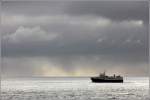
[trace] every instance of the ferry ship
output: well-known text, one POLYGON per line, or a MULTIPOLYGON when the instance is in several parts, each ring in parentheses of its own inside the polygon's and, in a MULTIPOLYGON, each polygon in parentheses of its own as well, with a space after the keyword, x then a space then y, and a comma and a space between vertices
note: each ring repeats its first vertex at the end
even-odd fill
POLYGON ((117 76, 114 74, 113 76, 109 76, 105 75, 105 71, 103 74, 102 72, 99 76, 95 77, 91 77, 92 82, 97 83, 123 83, 123 77, 119 75, 117 76))

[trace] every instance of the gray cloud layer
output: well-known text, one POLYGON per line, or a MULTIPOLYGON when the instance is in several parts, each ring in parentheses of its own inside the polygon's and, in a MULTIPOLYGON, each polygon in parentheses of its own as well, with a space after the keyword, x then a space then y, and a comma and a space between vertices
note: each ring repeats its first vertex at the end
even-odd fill
POLYGON ((2 6, 3 9, 2 14, 2 23, 3 27, 2 38, 2 56, 5 58, 3 71, 5 75, 9 73, 9 74, 18 76, 21 75, 25 76, 40 75, 45 74, 36 70, 43 70, 44 68, 48 69, 53 68, 53 74, 59 72, 63 75, 84 75, 86 72, 83 71, 79 72, 79 69, 84 69, 86 65, 89 70, 93 69, 92 75, 97 74, 96 70, 113 69, 117 70, 113 72, 119 71, 126 75, 147 75, 146 73, 148 61, 148 3, 140 1, 132 2, 131 1, 125 2, 121 2, 117 1, 113 2, 95 1, 89 1, 83 2, 79 1, 65 2, 58 2, 52 1, 50 2, 4 2, 2 6), (43 61, 43 65, 37 62, 41 57, 45 57, 43 61), (27 61, 27 63, 24 63, 24 59, 29 59, 32 61, 27 61), (14 69, 18 69, 20 73, 19 73, 14 69), (42 67, 37 67, 39 65, 42 67), (44 67, 44 63, 46 64, 44 67))
POLYGON ((47 14, 45 15, 54 14, 65 14, 81 16, 84 15, 98 15, 112 19, 117 20, 133 20, 131 19, 143 20, 148 21, 148 2, 146 1, 85 1, 87 2, 83 1, 51 1, 45 2, 47 1, 41 2, 42 1, 36 2, 28 2, 24 1, 19 2, 19 1, 14 2, 10 2, 10 4, 7 0, 6 4, 4 1, 3 5, 5 6, 3 9, 8 12, 11 13, 19 14, 36 15, 47 14), (10 8, 12 9, 9 9, 10 8), (21 9, 18 9, 19 8, 21 9))

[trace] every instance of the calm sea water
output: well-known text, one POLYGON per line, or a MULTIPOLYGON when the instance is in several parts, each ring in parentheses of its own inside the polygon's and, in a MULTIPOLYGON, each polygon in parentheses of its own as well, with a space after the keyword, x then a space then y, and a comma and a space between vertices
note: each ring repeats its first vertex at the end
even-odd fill
POLYGON ((1 96, 2 100, 149 100, 148 94, 149 90, 149 79, 144 77, 138 78, 140 77, 127 77, 129 78, 125 78, 125 82, 123 83, 92 83, 90 79, 91 78, 34 78, 26 79, 28 78, 18 79, 2 79, 1 86, 1 96))

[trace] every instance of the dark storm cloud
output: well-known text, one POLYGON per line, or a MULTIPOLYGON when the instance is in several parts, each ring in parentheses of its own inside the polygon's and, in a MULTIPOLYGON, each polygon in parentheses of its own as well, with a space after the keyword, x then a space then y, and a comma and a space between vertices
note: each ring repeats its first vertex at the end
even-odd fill
MULTIPOLYGON (((6 20, 11 19, 9 16, 13 16, 13 17, 17 16, 30 17, 34 19, 35 18, 38 16, 58 16, 62 15, 61 17, 63 18, 63 14, 64 15, 67 15, 71 17, 78 16, 88 16, 105 17, 112 20, 113 21, 132 20, 143 20, 145 25, 145 22, 148 27, 148 2, 146 1, 102 1, 36 1, 38 2, 30 1, 15 1, 17 2, 4 1, 2 4, 3 11, 2 14, 2 18, 3 20, 3 15, 7 16, 6 20)), ((9 23, 5 28, 5 25, 3 25, 3 33, 11 32, 7 29, 9 28, 12 31, 16 30, 17 27, 21 24, 22 25, 31 26, 36 24, 38 24, 31 20, 29 24, 21 23, 18 25, 17 26, 16 23, 18 22, 11 23, 9 23), (12 23, 13 24, 16 24, 14 25, 10 26, 11 24, 12 23)), ((2 21, 2 23, 3 23, 5 24, 6 23, 2 21)), ((41 22, 40 26, 42 24, 41 22)))
POLYGON ((88 73, 92 73, 98 74, 100 70, 108 69, 120 72, 126 75, 147 75, 148 55, 148 2, 138 1, 135 2, 131 1, 122 1, 124 2, 116 1, 110 2, 98 1, 88 1, 84 2, 78 1, 68 1, 62 2, 58 1, 42 2, 10 2, 6 1, 8 2, 3 2, 2 9, 3 7, 2 16, 3 33, 2 42, 2 57, 4 57, 4 64, 2 69, 5 75, 10 74, 16 76, 48 75, 52 75, 56 73, 62 73, 62 75, 81 75, 86 73, 84 69, 88 69, 88 73), (14 69, 18 69, 17 71, 14 69), (49 72, 48 74, 47 69, 49 72))
POLYGON ((89 15, 93 15, 106 17, 111 19, 114 20, 142 20, 146 22, 148 21, 148 11, 149 13, 148 6, 148 1, 105 1, 64 1, 45 1, 41 2, 41 1, 36 2, 30 1, 24 1, 18 2, 20 1, 12 2, 11 3, 7 1, 2 3, 3 5, 3 10, 11 14, 11 13, 20 14, 32 15, 51 14, 67 14, 75 16, 89 15), (21 9, 18 9, 19 8, 21 9))
POLYGON ((16 14, 31 15, 29 16, 39 15, 39 16, 43 14, 46 15, 57 14, 61 14, 65 13, 63 11, 64 7, 68 4, 68 2, 62 1, 35 1, 37 2, 31 1, 11 1, 13 2, 9 1, 5 1, 1 3, 3 4, 2 5, 4 13, 14 14, 18 15, 16 14))
POLYGON ((3 37, 2 44, 3 48, 2 49, 2 56, 46 56, 64 54, 74 55, 77 54, 102 54, 119 55, 130 54, 134 53, 138 56, 142 56, 140 55, 146 56, 148 48, 148 28, 147 28, 143 26, 134 26, 130 25, 130 23, 124 26, 124 25, 117 23, 107 27, 99 27, 93 30, 91 28, 87 28, 90 26, 85 26, 81 25, 81 27, 67 26, 60 30, 54 30, 56 31, 50 33, 48 30, 48 32, 39 27, 35 27, 31 28, 21 27, 17 29, 18 30, 10 35, 7 35, 3 37), (66 28, 69 27, 69 29, 66 28))
MULTIPOLYGON (((146 9, 147 5, 146 2, 115 2, 117 3, 112 2, 106 3, 108 2, 98 2, 94 1, 95 2, 60 2, 42 3, 44 2, 34 4, 34 2, 29 3, 29 2, 22 3, 20 2, 12 3, 9 7, 9 3, 3 4, 4 10, 4 14, 9 12, 14 14, 19 15, 25 14, 25 16, 16 18, 13 24, 19 23, 17 26, 22 24, 28 26, 32 24, 32 26, 38 25, 42 27, 40 29, 25 27, 15 29, 17 30, 8 34, 11 34, 8 39, 5 35, 2 44, 3 47, 2 52, 2 56, 46 56, 64 54, 70 54, 68 55, 77 54, 102 54, 119 55, 130 54, 134 53, 138 56, 142 56, 142 58, 147 58, 148 32, 148 27, 143 25, 135 25, 138 24, 142 24, 142 20, 148 20, 143 18, 148 17, 146 11, 148 10, 146 9), (94 19, 100 20, 100 24, 103 26, 95 26, 97 20, 94 19), (40 14, 47 17, 43 17, 35 18, 38 16, 40 16, 40 14), (115 22, 117 18, 121 22, 115 22), (56 39, 52 40, 51 41, 51 36, 56 39), (105 17, 99 19, 100 16, 105 17), (16 42, 12 42, 15 38, 16 42), (21 19, 21 22, 18 21, 18 19, 21 19), (116 19, 112 17, 114 15, 116 19), (95 25, 91 25, 93 22, 95 25), (107 24, 113 24, 108 26, 107 24), (65 15, 60 15, 63 13, 65 15), (64 16, 67 14, 69 16, 64 16), (29 17, 33 15, 34 17, 29 17), (44 27, 46 29, 45 33, 44 27), (112 19, 110 20, 106 18, 112 19), (138 14, 132 14, 137 13, 138 14), (131 22, 129 20, 130 18, 131 22)), ((5 20, 9 20, 8 18, 5 20)))
POLYGON ((106 2, 104 1, 93 1, 95 2, 91 1, 86 2, 82 1, 84 2, 73 2, 73 3, 69 5, 69 9, 66 9, 66 12, 70 14, 77 15, 84 15, 88 14, 86 15, 92 14, 93 16, 93 14, 97 16, 101 16, 109 18, 113 20, 134 20, 132 19, 137 20, 142 20, 146 22, 148 22, 149 15, 148 12, 149 12, 148 7, 148 2, 144 1, 113 1, 106 2))

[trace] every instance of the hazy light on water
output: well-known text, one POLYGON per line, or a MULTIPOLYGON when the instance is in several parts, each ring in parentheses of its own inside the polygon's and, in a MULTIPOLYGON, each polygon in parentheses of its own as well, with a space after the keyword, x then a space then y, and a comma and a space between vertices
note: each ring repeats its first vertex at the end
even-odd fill
POLYGON ((110 100, 114 99, 121 100, 148 100, 148 87, 149 83, 148 82, 148 78, 135 78, 131 77, 133 78, 125 78, 125 82, 123 83, 118 83, 114 84, 110 83, 104 84, 106 83, 92 83, 90 79, 88 78, 40 78, 20 79, 14 79, 2 80, 2 100, 22 100, 22 99, 26 100, 30 99, 31 100, 50 100, 48 99, 55 100, 98 100, 106 100, 110 99, 110 100))

